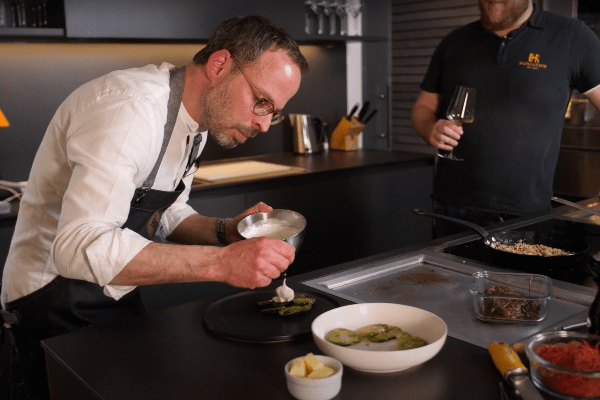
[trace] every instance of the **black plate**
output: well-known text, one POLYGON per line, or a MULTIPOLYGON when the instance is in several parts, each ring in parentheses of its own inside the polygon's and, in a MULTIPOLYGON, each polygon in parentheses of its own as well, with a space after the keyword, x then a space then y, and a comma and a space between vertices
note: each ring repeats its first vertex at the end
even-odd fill
POLYGON ((331 298, 315 292, 304 291, 299 293, 316 300, 311 310, 306 313, 290 316, 281 316, 277 314, 265 314, 260 312, 260 307, 256 304, 261 301, 270 300, 275 294, 275 290, 257 290, 242 292, 217 300, 206 308, 203 317, 204 323, 207 328, 218 335, 231 339, 250 342, 275 342, 292 340, 307 335, 311 334, 311 325, 314 319, 321 314, 332 309, 339 307, 339 303, 331 298))

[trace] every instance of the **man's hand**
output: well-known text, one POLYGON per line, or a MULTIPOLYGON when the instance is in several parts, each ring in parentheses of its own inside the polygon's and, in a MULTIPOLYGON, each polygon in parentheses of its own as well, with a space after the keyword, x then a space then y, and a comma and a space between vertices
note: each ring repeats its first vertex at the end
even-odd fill
POLYGON ((269 285, 273 279, 277 278, 293 261, 295 257, 295 251, 294 247, 281 240, 263 237, 238 241, 222 248, 217 258, 218 262, 214 269, 220 275, 218 280, 237 287, 243 287, 252 289, 269 285))
POLYGON ((257 212, 267 213, 273 210, 273 208, 262 202, 259 202, 236 217, 226 222, 225 227, 226 237, 227 243, 233 243, 242 240, 243 238, 237 230, 237 226, 240 221, 247 216, 257 212))
POLYGON ((457 125, 453 122, 449 120, 439 119, 433 126, 428 138, 426 139, 429 144, 443 150, 452 150, 454 146, 457 146, 463 132, 462 126, 457 125))
POLYGON ((436 115, 438 107, 440 106, 440 95, 433 93, 422 91, 415 103, 412 110, 412 122, 416 132, 420 136, 429 144, 434 147, 444 150, 450 150, 457 145, 460 138, 463 132, 462 127, 457 125, 451 121, 443 119, 438 120, 436 115))

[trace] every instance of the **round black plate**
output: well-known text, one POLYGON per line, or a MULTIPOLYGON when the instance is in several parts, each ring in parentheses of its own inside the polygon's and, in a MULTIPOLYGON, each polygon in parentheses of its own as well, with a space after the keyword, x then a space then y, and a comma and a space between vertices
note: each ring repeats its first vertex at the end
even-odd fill
POLYGON ((317 300, 309 312, 292 316, 281 316, 277 314, 264 314, 260 312, 260 308, 256 303, 270 299, 275 295, 275 290, 256 290, 238 293, 218 300, 208 306, 204 312, 203 319, 206 327, 214 333, 231 339, 252 342, 275 342, 292 340, 311 333, 311 325, 314 319, 321 314, 332 309, 339 307, 339 303, 331 298, 315 292, 297 292, 317 300))

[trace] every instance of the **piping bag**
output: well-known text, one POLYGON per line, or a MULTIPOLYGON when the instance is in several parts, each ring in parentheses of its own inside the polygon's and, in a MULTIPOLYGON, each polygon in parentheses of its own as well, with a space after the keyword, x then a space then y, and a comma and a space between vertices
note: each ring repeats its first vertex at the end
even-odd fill
POLYGON ((517 354, 507 343, 495 341, 489 344, 488 349, 494 363, 502 375, 504 379, 516 389, 523 400, 544 400, 543 398, 529 377, 529 372, 522 362, 517 354))

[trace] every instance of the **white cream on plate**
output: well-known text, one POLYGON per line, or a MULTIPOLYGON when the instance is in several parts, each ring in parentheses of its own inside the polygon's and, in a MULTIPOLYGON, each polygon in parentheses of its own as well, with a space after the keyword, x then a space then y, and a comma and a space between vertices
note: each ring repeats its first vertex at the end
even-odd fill
POLYGON ((286 278, 284 278, 283 284, 280 286, 276 288, 276 296, 271 299, 275 302, 285 302, 292 301, 294 298, 294 294, 295 296, 294 290, 286 286, 286 278))

